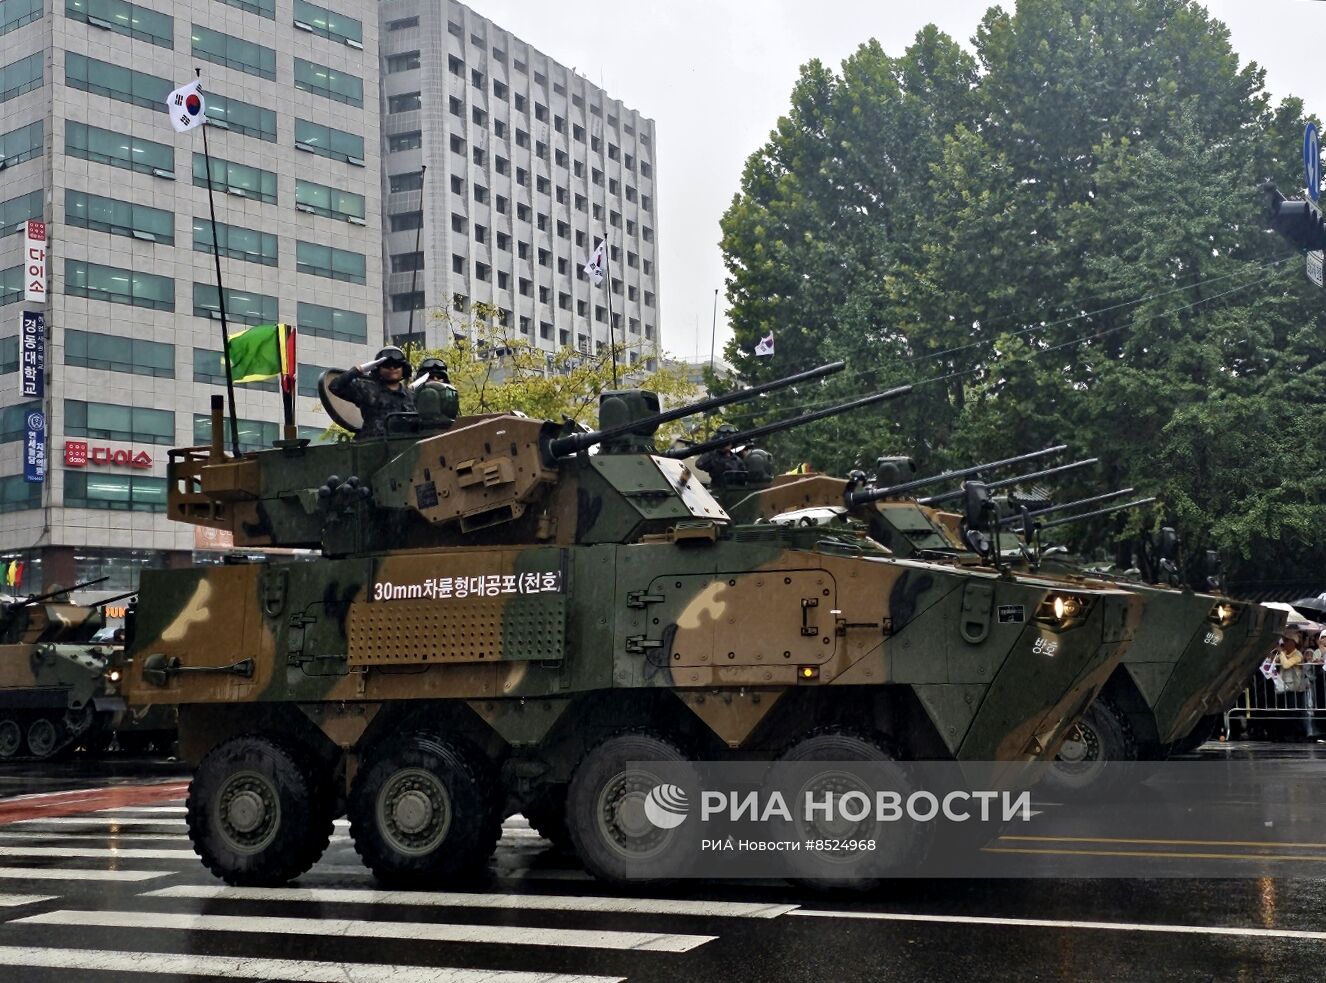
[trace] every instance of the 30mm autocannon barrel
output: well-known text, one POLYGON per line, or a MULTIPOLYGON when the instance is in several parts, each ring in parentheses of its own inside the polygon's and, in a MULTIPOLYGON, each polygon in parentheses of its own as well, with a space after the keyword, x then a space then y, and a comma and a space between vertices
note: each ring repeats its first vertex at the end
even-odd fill
MULTIPOLYGON (((1015 485, 1022 482, 1051 477, 1073 470, 1099 463, 1099 458, 1088 458, 1052 468, 986 483, 987 489, 992 490, 1015 485)), ((964 490, 960 488, 955 490, 932 496, 917 499, 917 503, 923 505, 933 505, 963 497, 964 490)))
POLYGON ((549 453, 554 457, 568 456, 610 439, 633 433, 644 433, 667 422, 750 399, 762 394, 824 377, 843 370, 845 362, 837 361, 800 373, 741 390, 708 398, 602 430, 576 434, 555 438, 548 443, 549 453))
MULTIPOLYGON (((1085 498, 1069 502, 1060 503, 1028 512, 1025 517, 1032 519, 1073 508, 1090 505, 1120 497, 1133 493, 1136 488, 1128 487, 1100 495, 1085 498)), ((1001 526, 1010 526, 1023 520, 1023 515, 1015 514, 1001 518, 999 522, 1001 526)))
POLYGON ((742 444, 766 435, 795 427, 895 398, 911 392, 913 387, 907 385, 863 397, 784 420, 774 422, 709 440, 699 444, 668 451, 659 456, 675 459, 682 459, 724 447, 742 444))
POLYGON ((953 470, 885 487, 854 489, 845 494, 846 506, 851 507, 897 496, 916 489, 960 479, 985 471, 1021 463, 1063 452, 1068 446, 1061 444, 1009 458, 987 462, 966 468, 953 470))
POLYGON ((41 595, 31 595, 23 599, 12 602, 11 607, 25 607, 30 606, 95 585, 109 579, 107 575, 88 581, 76 584, 70 587, 57 589, 41 595))
POLYGON ((1081 514, 1060 518, 1042 524, 1041 529, 1047 529, 1077 521, 1101 516, 1123 510, 1139 507, 1150 504, 1156 501, 1156 497, 1152 496, 1081 514))

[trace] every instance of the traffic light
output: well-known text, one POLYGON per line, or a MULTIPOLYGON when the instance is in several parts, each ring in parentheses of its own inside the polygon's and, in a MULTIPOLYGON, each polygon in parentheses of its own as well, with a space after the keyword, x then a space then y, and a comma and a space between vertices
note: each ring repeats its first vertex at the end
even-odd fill
POLYGON ((1262 186, 1267 198, 1267 218, 1271 228, 1299 249, 1312 251, 1326 249, 1326 221, 1321 213, 1311 202, 1301 199, 1286 199, 1271 181, 1262 186))

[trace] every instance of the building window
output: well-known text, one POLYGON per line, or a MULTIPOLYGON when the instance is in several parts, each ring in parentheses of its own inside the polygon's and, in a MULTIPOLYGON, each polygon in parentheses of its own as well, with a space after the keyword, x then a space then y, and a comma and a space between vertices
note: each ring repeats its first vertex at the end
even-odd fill
POLYGON ((641 236, 644 241, 648 242, 652 242, 654 237, 653 234, 653 230, 647 226, 642 226, 641 231, 641 236))
POLYGON ((549 149, 547 144, 541 141, 536 142, 535 154, 538 158, 547 161, 549 154, 549 149))
POLYGON ((449 146, 452 153, 455 153, 464 156, 466 145, 463 139, 457 134, 452 133, 449 137, 449 146))
POLYGON ((518 186, 525 187, 528 183, 528 173, 526 169, 518 167, 516 169, 516 182, 518 186))
POLYGON ((518 280, 518 292, 523 296, 533 296, 533 286, 532 281, 521 276, 518 280))
POLYGON ((394 114, 417 110, 421 109, 421 93, 417 91, 388 97, 388 114, 394 114))
POLYGON ((174 279, 170 277, 144 273, 120 268, 67 259, 65 265, 65 291, 68 295, 158 310, 175 311, 174 279))
POLYGON ((70 329, 65 332, 65 361, 68 365, 162 378, 175 378, 174 349, 173 344, 70 329))
POLYGON ((22 474, 0 477, 0 513, 4 513, 25 510, 42 508, 42 484, 27 481, 22 474))
POLYGON ((466 261, 465 257, 457 254, 452 254, 452 271, 457 274, 464 275, 466 271, 466 261))
POLYGON ((448 57, 448 68, 450 73, 458 77, 463 77, 464 73, 464 61, 453 55, 448 57))
POLYGON ((518 220, 526 222, 529 222, 530 218, 530 207, 521 203, 517 203, 516 210, 516 215, 518 220))
POLYGON ((523 148, 529 148, 529 134, 525 131, 517 128, 516 133, 516 145, 523 148))
POLYGON ((19 371, 19 339, 17 335, 12 335, 0 340, 0 374, 9 374, 19 371))
POLYGON ((452 212, 451 219, 451 225, 452 231, 461 234, 466 234, 468 223, 466 217, 452 212))
POLYGON ((495 197, 495 209, 500 214, 508 214, 508 199, 500 194, 495 197))
MULTIPOLYGON (((227 288, 225 292, 227 321, 231 323, 260 324, 270 324, 279 322, 278 301, 276 297, 227 288)), ((193 312, 195 316, 219 319, 219 307, 217 289, 214 284, 193 282, 193 312)))
POLYGON ((485 226, 476 224, 475 226, 474 233, 475 241, 481 244, 485 244, 487 241, 487 230, 485 226))
POLYGON ((44 215, 44 191, 38 189, 0 203, 0 239, 12 234, 17 234, 29 219, 42 219, 44 215))
POLYGON ((542 176, 536 176, 536 191, 541 194, 550 194, 551 186, 549 179, 542 176))
MULTIPOLYGON (((193 352, 193 382, 219 386, 224 386, 226 382, 223 360, 220 351, 194 347, 193 352)), ((278 388, 278 380, 272 379, 259 382, 252 382, 244 384, 247 389, 275 392, 278 388)))
POLYGON ((499 231, 496 235, 496 244, 499 250, 510 252, 510 246, 511 238, 509 234, 499 231))
POLYGON ((23 297, 23 269, 20 265, 0 270, 0 306, 20 301, 23 297))
POLYGON ((365 200, 364 196, 303 180, 296 179, 296 207, 300 210, 361 225, 365 225, 365 200))
POLYGON ((475 201, 485 205, 488 201, 488 192, 487 188, 481 185, 475 184, 473 187, 473 196, 475 201))
POLYGON ((422 228, 422 210, 398 214, 390 216, 390 230, 393 232, 414 230, 422 228))
POLYGON ((641 207, 646 213, 652 212, 652 202, 649 195, 641 195, 641 207))
POLYGON ((332 159, 360 166, 364 164, 364 139, 360 136, 330 127, 297 118, 295 124, 295 148, 332 159))
POLYGON ((388 137, 388 145, 389 153, 421 148, 422 144, 422 131, 413 131, 388 137))
POLYGON ((547 122, 548 118, 548 107, 539 103, 535 103, 535 117, 537 121, 547 122))
POLYGON ((0 36, 39 19, 43 15, 44 0, 8 0, 0 9, 0 36))
POLYGON ((401 254, 394 254, 390 256, 391 273, 403 273, 420 271, 424 269, 424 255, 422 251, 417 251, 401 254))
POLYGON ((645 275, 652 275, 652 261, 646 259, 642 261, 642 270, 645 275))
POLYGON ((493 122, 494 133, 496 137, 503 140, 506 138, 507 128, 507 124, 503 121, 499 119, 495 119, 493 122))
POLYGON ((506 84, 498 80, 494 79, 493 84, 493 94, 496 98, 504 100, 507 99, 509 91, 506 84))
POLYGON ((646 307, 653 307, 655 302, 654 293, 645 290, 644 295, 644 303, 646 307))
MULTIPOLYGON (((170 245, 174 244, 174 213, 169 211, 136 204, 125 200, 102 197, 68 189, 65 196, 65 222, 72 226, 170 245)), ((0 215, 6 223, 10 218, 4 213, 6 204, 0 206, 0 215)))
POLYGON ((542 248, 538 249, 538 264, 544 267, 550 267, 551 263, 551 255, 550 251, 542 248))
POLYGON ((0 409, 0 442, 12 442, 24 439, 26 431, 26 417, 30 412, 41 409, 41 402, 34 401, 26 403, 10 405, 0 409))
POLYGON ((497 275, 497 280, 499 289, 505 290, 509 289, 509 274, 503 271, 499 271, 497 275))
POLYGON ((102 509, 155 512, 165 512, 167 497, 167 478, 142 475, 117 475, 70 470, 65 472, 63 505, 68 508, 102 509))
POLYGON ((366 283, 366 257, 362 254, 325 245, 299 240, 296 249, 296 266, 297 272, 360 284, 366 283))
POLYGON ((461 100, 454 96, 449 96, 448 99, 449 110, 451 114, 459 118, 463 116, 463 104, 461 100))
POLYGON ((192 54, 197 58, 269 80, 276 80, 276 50, 249 41, 193 24, 191 29, 192 37, 192 54))
POLYGON ((174 411, 70 399, 64 399, 65 433, 69 436, 152 444, 171 445, 175 443, 174 411))
POLYGON ((337 13, 304 0, 294 0, 294 27, 358 49, 363 48, 362 25, 359 20, 337 13))
POLYGON ((557 259, 557 274, 563 276, 568 275, 568 264, 565 257, 561 257, 557 259))
POLYGON ((423 291, 416 291, 391 295, 391 304, 393 312, 402 312, 425 308, 425 295, 423 291))
POLYGON ((392 32, 419 27, 419 18, 416 16, 393 20, 388 23, 387 28, 388 32, 392 32))
POLYGON ((640 167, 640 172, 641 176, 647 178, 651 176, 652 172, 651 165, 647 162, 641 160, 640 167))
POLYGON ((486 112, 481 108, 475 105, 472 109, 472 119, 475 124, 479 126, 483 126, 486 124, 487 116, 486 112))
POLYGON ((275 19, 275 12, 276 0, 221 0, 224 4, 270 19, 275 19))
POLYGON ((485 78, 483 73, 476 69, 471 71, 471 82, 473 86, 478 89, 483 90, 485 86, 485 78))
MULTIPOLYGON (((66 83, 71 87, 150 109, 159 110, 165 97, 175 86, 167 80, 71 52, 65 54, 66 83)), ((10 74, 26 61, 35 61, 36 84, 17 90, 24 92, 41 84, 41 56, 39 54, 0 69, 0 102, 8 95, 14 80, 10 74)), ((209 111, 214 97, 208 92, 207 104, 209 111)))
MULTIPOLYGON (((278 238, 276 234, 217 222, 216 233, 216 243, 221 255, 225 257, 272 267, 278 266, 278 238)), ((193 251, 211 254, 213 250, 213 238, 210 220, 195 216, 193 220, 193 251)))
POLYGON ((488 281, 490 278, 490 269, 488 265, 481 262, 476 261, 475 266, 475 277, 482 281, 488 281))
POLYGON ((620 191, 620 185, 617 179, 609 178, 608 181, 608 192, 613 195, 618 195, 620 191))
MULTIPOLYGON (((208 92, 205 99, 206 113, 209 124, 215 124, 227 130, 273 143, 277 141, 276 115, 274 111, 208 92)), ((157 100, 151 108, 155 108, 157 100)))
POLYGON ((452 192, 463 196, 465 193, 465 180, 459 176, 453 174, 450 179, 450 184, 452 192))
POLYGON ((311 364, 301 364, 297 368, 297 394, 306 397, 319 397, 318 382, 321 377, 330 367, 311 364))
MULTIPOLYGON (((211 161, 211 180, 214 189, 242 198, 252 198, 274 205, 277 201, 277 176, 274 172, 213 157, 211 161)), ((207 171, 206 157, 196 152, 193 156, 193 185, 199 187, 206 187, 207 171)))
POLYGON ((363 313, 335 309, 305 302, 299 302, 297 306, 297 327, 299 332, 335 340, 363 344, 367 339, 367 316, 363 313))
POLYGON ((422 190, 423 184, 423 171, 418 171, 389 175, 389 189, 391 193, 418 191, 422 190))
POLYGON ((510 166, 509 161, 500 155, 496 155, 494 164, 497 173, 504 176, 509 174, 510 166))
POLYGON ((331 100, 357 107, 363 107, 363 80, 354 75, 296 57, 294 61, 294 85, 298 89, 326 97, 331 100))
MULTIPOLYGON (((250 420, 241 418, 236 421, 241 452, 257 451, 271 446, 281 435, 281 425, 272 421, 250 420)), ((196 445, 210 444, 212 437, 211 416, 206 414, 193 414, 193 440, 196 445)), ((227 421, 224 428, 227 435, 229 434, 229 425, 227 421)))
POLYGON ((420 54, 419 50, 415 50, 388 56, 386 60, 387 74, 393 74, 420 69, 420 54))
MULTIPOLYGON (((39 120, 0 135, 0 160, 6 161, 8 167, 36 158, 44 152, 44 122, 39 120)), ((70 127, 77 127, 81 124, 66 123, 67 144, 68 144, 70 127)), ((173 171, 173 158, 168 169, 173 171)), ((165 146, 156 143, 157 148, 165 146)), ((67 145, 66 152, 71 153, 67 145)))
POLYGON ((485 163, 486 155, 484 150, 476 146, 472 151, 472 158, 473 162, 476 166, 483 167, 485 163))
POLYGON ((558 297, 558 305, 560 309, 566 310, 570 310, 571 306, 571 299, 570 295, 564 292, 559 292, 558 297))
MULTIPOLYGON (((173 50, 174 17, 122 0, 67 0, 65 12, 67 18, 173 50)), ((21 8, 32 4, 24 0, 20 0, 15 6, 21 8)), ((12 6, 10 1, 4 7, 12 6)))
POLYGON ((525 113, 527 104, 525 96, 521 94, 516 94, 514 101, 515 108, 518 112, 525 113))

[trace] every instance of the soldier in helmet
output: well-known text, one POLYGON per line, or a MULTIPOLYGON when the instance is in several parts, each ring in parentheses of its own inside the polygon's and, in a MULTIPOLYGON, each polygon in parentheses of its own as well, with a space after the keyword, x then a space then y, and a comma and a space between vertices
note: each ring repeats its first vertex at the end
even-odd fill
MULTIPOLYGON (((719 488, 731 485, 744 483, 746 476, 746 466, 731 444, 729 444, 703 454, 695 465, 709 474, 712 484, 719 488)), ((713 438, 717 439, 737 434, 738 430, 733 424, 723 424, 718 427, 713 438)))
POLYGON ((363 419, 363 424, 355 437, 356 441, 387 436, 386 422, 389 414, 415 411, 413 393, 403 382, 409 363, 400 347, 390 346, 380 350, 373 361, 353 367, 335 378, 328 387, 333 394, 359 406, 363 419))
POLYGON ((450 383, 449 375, 446 364, 439 358, 429 357, 422 360, 417 369, 415 378, 412 385, 416 386, 424 384, 421 381, 425 375, 431 381, 450 383))
POLYGON ((453 424, 459 413, 459 397, 457 391, 450 383, 447 367, 441 359, 429 356, 420 363, 414 380, 408 385, 413 394, 421 428, 428 429, 446 428, 453 424))

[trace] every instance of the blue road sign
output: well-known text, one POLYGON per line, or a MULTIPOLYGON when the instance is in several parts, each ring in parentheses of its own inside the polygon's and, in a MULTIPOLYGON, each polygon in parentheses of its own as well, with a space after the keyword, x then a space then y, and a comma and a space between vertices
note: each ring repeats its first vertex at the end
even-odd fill
POLYGON ((1308 195, 1313 202, 1318 201, 1319 197, 1321 181, 1321 162, 1318 131, 1313 123, 1309 122, 1305 128, 1303 153, 1305 182, 1308 195))

